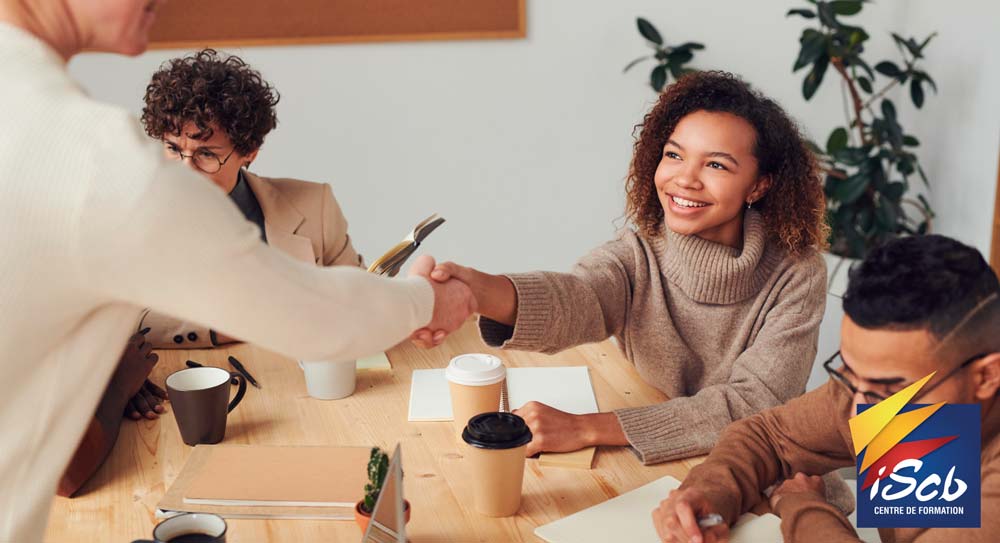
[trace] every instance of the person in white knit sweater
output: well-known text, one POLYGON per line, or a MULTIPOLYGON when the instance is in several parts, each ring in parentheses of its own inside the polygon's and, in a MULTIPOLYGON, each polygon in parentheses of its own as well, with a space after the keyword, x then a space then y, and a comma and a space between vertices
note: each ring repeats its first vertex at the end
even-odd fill
MULTIPOLYGON (((0 385, 0 541, 32 542, 42 540, 50 503, 59 478, 95 410, 143 306, 198 322, 209 322, 223 332, 295 358, 349 359, 386 349, 425 325, 442 335, 458 328, 476 307, 468 287, 458 282, 438 285, 427 280, 434 261, 426 256, 416 262, 409 278, 389 281, 350 267, 323 268, 297 262, 262 243, 259 232, 218 189, 181 164, 164 159, 160 145, 148 139, 131 113, 88 97, 67 73, 66 61, 83 50, 135 55, 144 51, 159 0, 0 0, 0 108, 4 125, 0 133, 0 385)), ((149 363, 139 345, 137 363, 149 363)))

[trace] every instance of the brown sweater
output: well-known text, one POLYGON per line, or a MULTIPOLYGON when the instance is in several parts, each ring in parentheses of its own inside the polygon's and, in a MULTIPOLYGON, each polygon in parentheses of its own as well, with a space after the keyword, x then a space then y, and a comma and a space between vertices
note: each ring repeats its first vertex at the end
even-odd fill
MULTIPOLYGON (((682 484, 682 488, 695 487, 703 491, 719 513, 731 522, 759 502, 761 489, 798 472, 821 474, 837 468, 856 465, 848 422, 853 408, 852 397, 841 387, 831 382, 782 406, 759 414, 730 426, 706 461, 693 469, 682 484)), ((982 441, 981 469, 982 523, 980 529, 923 529, 915 528, 879 529, 882 542, 956 543, 997 541, 1000 526, 1000 499, 1000 408, 995 404, 984 416, 981 433, 982 441)), ((790 494, 779 501, 776 513, 782 518, 782 531, 786 542, 858 542, 858 537, 845 516, 827 503, 803 494, 790 494)))
POLYGON ((745 212, 743 250, 675 233, 664 227, 665 234, 648 240, 629 231, 583 258, 570 273, 539 272, 509 275, 518 293, 518 309, 513 328, 481 317, 480 331, 486 343, 504 348, 552 353, 580 344, 599 341, 613 335, 642 378, 672 399, 661 404, 615 411, 629 441, 643 463, 650 464, 709 452, 728 423, 783 403, 803 392, 817 349, 818 328, 825 307, 825 263, 816 251, 794 259, 767 240, 761 215, 753 210, 745 212))

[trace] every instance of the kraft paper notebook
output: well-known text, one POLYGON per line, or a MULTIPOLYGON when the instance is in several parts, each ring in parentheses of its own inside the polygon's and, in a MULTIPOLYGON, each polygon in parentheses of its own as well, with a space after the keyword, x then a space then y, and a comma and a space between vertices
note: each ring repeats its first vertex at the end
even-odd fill
MULTIPOLYGON (((535 529, 535 535, 548 543, 604 543, 608 541, 620 541, 632 543, 656 543, 660 541, 651 520, 651 513, 671 490, 680 486, 680 480, 667 476, 597 505, 535 529)), ((770 514, 759 516, 745 513, 731 529, 731 543, 777 543, 782 541, 779 518, 770 514)))
MULTIPOLYGON (((598 408, 587 366, 557 367, 507 368, 507 374, 510 409, 517 409, 530 401, 539 401, 560 410, 575 414, 598 413, 598 408)), ((450 392, 444 369, 413 370, 408 418, 411 422, 434 421, 452 421, 450 392)), ((596 448, 590 447, 576 452, 555 454, 551 453, 542 454, 539 459, 540 465, 586 469, 591 468, 596 448)))
POLYGON ((228 445, 198 445, 193 450, 180 474, 158 505, 158 516, 169 516, 170 512, 212 512, 228 518, 291 518, 352 519, 354 504, 362 497, 370 448, 364 447, 303 447, 228 445))

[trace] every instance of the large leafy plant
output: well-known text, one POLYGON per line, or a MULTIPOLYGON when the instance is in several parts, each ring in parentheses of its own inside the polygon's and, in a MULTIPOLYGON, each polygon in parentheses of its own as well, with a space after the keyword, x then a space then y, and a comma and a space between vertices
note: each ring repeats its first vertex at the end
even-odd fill
POLYGON ((914 151, 920 141, 905 132, 894 104, 885 94, 894 87, 908 84, 910 99, 918 109, 923 106, 927 87, 936 92, 936 82, 918 65, 935 33, 920 41, 891 33, 900 55, 900 63, 884 59, 871 67, 862 55, 870 35, 862 28, 842 22, 840 18, 854 16, 862 10, 863 0, 808 1, 811 7, 792 9, 786 15, 801 17, 816 25, 803 30, 793 72, 809 68, 802 84, 802 94, 807 101, 813 97, 830 68, 838 75, 850 98, 850 107, 845 109, 846 123, 830 132, 824 149, 812 144, 826 172, 827 219, 831 227, 831 252, 846 257, 861 258, 873 247, 898 235, 926 233, 934 213, 924 196, 908 197, 912 177, 917 174, 928 187, 928 180, 914 151))
POLYGON ((646 60, 655 60, 656 64, 650 72, 650 86, 657 92, 661 92, 668 82, 671 75, 676 80, 684 74, 694 70, 684 66, 693 59, 695 51, 704 49, 704 45, 696 42, 687 42, 672 46, 666 44, 657 28, 646 19, 639 17, 637 23, 639 33, 653 50, 652 54, 640 57, 632 61, 624 68, 626 72, 637 64, 646 60))

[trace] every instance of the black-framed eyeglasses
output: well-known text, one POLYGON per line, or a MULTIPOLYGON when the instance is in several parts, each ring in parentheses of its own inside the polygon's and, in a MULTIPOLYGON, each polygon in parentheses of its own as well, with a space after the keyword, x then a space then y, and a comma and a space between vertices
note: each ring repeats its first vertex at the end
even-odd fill
MULTIPOLYGON (((822 364, 824 368, 833 380, 846 388, 852 396, 860 393, 869 404, 875 404, 885 400, 888 396, 872 391, 860 391, 850 380, 847 376, 840 372, 840 368, 834 368, 834 364, 839 361, 840 367, 848 367, 844 363, 839 350, 822 364)), ((988 353, 980 353, 964 361, 932 385, 923 389, 909 401, 913 403, 968 366, 978 359, 985 357, 988 353)), ((903 388, 913 383, 907 383, 903 388)))
POLYGON ((223 166, 235 152, 235 148, 229 152, 224 159, 220 159, 217 155, 206 149, 200 149, 191 155, 185 155, 181 151, 175 144, 163 140, 164 148, 167 157, 175 160, 191 159, 193 165, 199 170, 208 174, 214 174, 221 170, 223 166))

